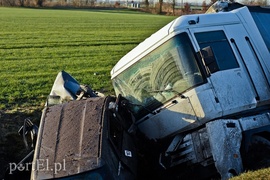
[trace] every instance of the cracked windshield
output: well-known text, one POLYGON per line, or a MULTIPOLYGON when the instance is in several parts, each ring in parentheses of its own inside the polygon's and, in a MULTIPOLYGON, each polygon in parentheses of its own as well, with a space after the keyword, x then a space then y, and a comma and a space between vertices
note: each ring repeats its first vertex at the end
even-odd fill
POLYGON ((149 110, 153 110, 167 102, 174 97, 196 85, 203 83, 203 78, 196 61, 196 55, 188 36, 185 32, 174 37, 144 57, 113 79, 113 82, 115 89, 117 95, 121 94, 132 103, 137 105, 132 107, 132 110, 135 115, 141 116, 141 110, 146 108, 149 110))

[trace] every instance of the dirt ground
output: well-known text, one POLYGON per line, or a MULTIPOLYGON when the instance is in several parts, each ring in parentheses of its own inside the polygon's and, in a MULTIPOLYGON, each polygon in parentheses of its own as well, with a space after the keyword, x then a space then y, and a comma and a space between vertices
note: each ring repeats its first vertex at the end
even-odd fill
POLYGON ((3 111, 0 110, 0 180, 2 180, 6 169, 9 165, 9 163, 17 163, 28 154, 28 150, 26 150, 26 148, 23 142, 23 138, 19 135, 18 131, 20 127, 24 124, 24 119, 29 118, 34 124, 38 125, 42 110, 24 110, 21 112, 15 112, 15 113, 3 111))

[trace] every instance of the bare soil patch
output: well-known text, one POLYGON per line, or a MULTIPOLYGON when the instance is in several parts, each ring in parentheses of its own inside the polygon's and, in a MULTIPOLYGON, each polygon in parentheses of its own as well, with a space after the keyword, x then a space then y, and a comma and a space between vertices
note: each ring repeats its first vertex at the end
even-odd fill
POLYGON ((39 125, 39 120, 42 112, 41 109, 25 109, 17 112, 13 112, 5 111, 0 110, 0 179, 2 179, 4 175, 6 169, 9 165, 9 163, 17 163, 28 154, 29 150, 26 150, 23 140, 23 138, 19 135, 18 131, 19 129, 23 124, 25 119, 27 118, 31 119, 31 120, 34 124, 39 125))

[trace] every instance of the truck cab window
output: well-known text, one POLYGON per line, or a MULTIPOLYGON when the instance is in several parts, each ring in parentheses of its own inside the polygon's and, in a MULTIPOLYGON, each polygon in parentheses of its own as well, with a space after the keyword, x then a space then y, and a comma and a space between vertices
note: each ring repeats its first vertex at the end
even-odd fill
POLYGON ((197 57, 188 35, 185 33, 181 33, 166 42, 142 58, 130 67, 113 79, 115 90, 117 95, 120 94, 132 103, 138 105, 131 107, 135 117, 141 117, 150 112, 145 109, 154 110, 175 97, 193 87, 205 82, 205 79, 202 74, 197 62, 197 57))
POLYGON ((211 71, 211 73, 213 73, 220 70, 224 70, 236 68, 240 67, 235 57, 227 39, 223 31, 212 31, 210 32, 205 32, 195 33, 195 36, 201 49, 203 49, 207 47, 211 48, 215 58, 216 62, 212 62, 212 67, 214 63, 216 65, 215 70, 211 71))

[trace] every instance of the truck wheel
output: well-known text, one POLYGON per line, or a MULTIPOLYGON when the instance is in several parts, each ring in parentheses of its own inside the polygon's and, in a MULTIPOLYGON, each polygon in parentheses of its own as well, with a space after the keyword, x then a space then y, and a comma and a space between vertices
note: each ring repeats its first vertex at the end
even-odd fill
POLYGON ((249 170, 255 170, 263 168, 270 167, 270 141, 264 137, 262 136, 256 135, 252 137, 251 144, 249 147, 247 154, 247 163, 246 165, 249 170))

